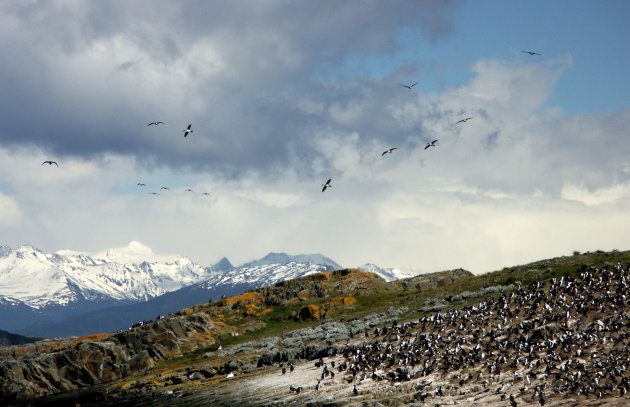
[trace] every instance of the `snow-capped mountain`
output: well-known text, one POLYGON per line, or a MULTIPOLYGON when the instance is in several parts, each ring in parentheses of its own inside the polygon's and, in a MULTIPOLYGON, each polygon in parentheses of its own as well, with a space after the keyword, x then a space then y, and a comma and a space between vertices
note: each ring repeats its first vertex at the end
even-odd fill
POLYGON ((365 265, 357 267, 358 269, 376 274, 384 278, 388 282, 403 279, 410 278, 415 276, 419 273, 409 271, 405 271, 394 268, 382 268, 370 263, 365 264, 365 265))
POLYGON ((53 337, 75 335, 81 335, 98 332, 111 332, 128 327, 134 322, 153 319, 159 314, 163 315, 194 305, 218 299, 224 295, 229 296, 243 293, 244 291, 272 285, 280 281, 324 271, 331 271, 338 268, 326 265, 291 262, 283 264, 267 264, 256 266, 232 268, 225 271, 218 270, 232 267, 227 259, 223 259, 214 266, 210 267, 212 277, 200 282, 175 290, 145 301, 128 304, 122 304, 112 307, 103 308, 79 315, 72 315, 60 321, 39 321, 16 331, 23 334, 53 337))
POLYGON ((328 265, 308 263, 289 262, 282 264, 265 264, 254 266, 244 266, 236 268, 206 280, 193 285, 207 290, 209 295, 216 297, 223 295, 233 295, 241 293, 247 290, 273 285, 281 281, 316 273, 335 270, 339 268, 328 265))
POLYGON ((209 278, 218 272, 211 268, 204 268, 183 257, 167 263, 153 262, 144 262, 137 264, 123 264, 81 254, 46 254, 30 246, 21 246, 13 251, 4 245, 0 251, 0 301, 6 304, 13 303, 21 303, 35 309, 39 309, 51 306, 65 306, 82 301, 121 300, 142 301, 209 278))
POLYGON ((277 253, 271 252, 262 258, 254 261, 243 264, 238 268, 247 268, 265 265, 296 263, 305 263, 325 265, 335 269, 341 269, 344 268, 331 259, 320 254, 313 254, 307 255, 303 254, 297 255, 289 255, 285 253, 277 253))

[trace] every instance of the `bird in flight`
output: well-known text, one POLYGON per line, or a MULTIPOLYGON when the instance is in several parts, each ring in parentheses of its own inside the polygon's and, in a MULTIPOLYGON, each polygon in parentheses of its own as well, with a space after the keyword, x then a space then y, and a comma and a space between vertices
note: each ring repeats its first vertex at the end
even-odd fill
POLYGON ((331 183, 332 179, 328 179, 325 184, 322 184, 322 192, 324 192, 327 188, 332 187, 331 183))
POLYGON ((160 194, 155 192, 151 192, 149 194, 154 195, 158 195, 160 194))
POLYGON ((189 188, 184 191, 186 192, 193 192, 193 190, 189 188))
POLYGON ((136 184, 139 186, 146 186, 146 184, 144 183, 140 183, 140 182, 136 184))
POLYGON ((152 125, 156 125, 156 126, 160 124, 161 124, 165 123, 161 121, 156 121, 158 122, 152 122, 147 125, 147 127, 152 125))
POLYGON ((56 161, 52 161, 48 160, 42 163, 42 167, 45 164, 47 164, 51 166, 53 165, 51 164, 55 164, 58 168, 58 165, 56 161))
POLYGON ((427 149, 430 147, 435 147, 436 145, 435 143, 439 140, 435 139, 437 140, 433 140, 432 142, 428 143, 427 144, 424 149, 426 150, 427 149))
POLYGON ((406 88, 410 90, 418 83, 416 82, 410 85, 402 84, 399 85, 406 88))
POLYGON ((529 54, 530 56, 537 55, 543 55, 541 54, 536 52, 530 51, 521 51, 521 52, 529 54))
POLYGON ((395 147, 393 148, 391 148, 383 152, 382 155, 383 156, 388 153, 392 153, 394 149, 395 151, 397 148, 395 147))
POLYGON ((458 124, 464 122, 466 122, 471 119, 472 119, 472 117, 468 117, 464 119, 462 119, 455 123, 458 124))
POLYGON ((168 187, 163 187, 165 186, 161 187, 161 190, 170 190, 170 188, 168 187))
POLYGON ((194 131, 191 128, 191 124, 189 124, 187 128, 188 129, 183 130, 184 134, 184 137, 188 137, 186 136, 194 131))
POLYGON ((202 195, 204 195, 209 196, 210 194, 206 192, 202 193, 202 195))

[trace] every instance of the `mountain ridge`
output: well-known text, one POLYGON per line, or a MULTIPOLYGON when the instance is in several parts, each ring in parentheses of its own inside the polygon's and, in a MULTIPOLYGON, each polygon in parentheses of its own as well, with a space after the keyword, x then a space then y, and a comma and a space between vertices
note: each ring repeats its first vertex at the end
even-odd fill
MULTIPOLYGON (((112 249, 94 255, 66 250, 48 254, 30 245, 23 245, 14 250, 6 246, 0 246, 0 328, 20 334, 34 336, 56 337, 114 331, 126 328, 136 322, 154 318, 158 314, 166 314, 195 304, 222 297, 239 294, 245 291, 318 272, 332 271, 343 267, 323 254, 308 254, 290 255, 285 253, 271 252, 261 258, 236 267, 224 256, 214 265, 203 267, 184 257, 171 258, 168 263, 141 261, 139 254, 147 254, 159 259, 168 257, 153 254, 152 249, 133 241, 128 248, 112 249), (122 264, 107 260, 111 258, 135 260, 135 263, 122 264)), ((400 278, 402 274, 370 264, 368 269, 390 281, 400 278)))
POLYGON ((253 267, 271 264, 285 264, 294 262, 295 263, 306 263, 326 265, 336 269, 342 269, 343 267, 331 259, 319 253, 313 254, 309 254, 289 255, 283 252, 270 252, 260 259, 242 264, 239 268, 253 267))

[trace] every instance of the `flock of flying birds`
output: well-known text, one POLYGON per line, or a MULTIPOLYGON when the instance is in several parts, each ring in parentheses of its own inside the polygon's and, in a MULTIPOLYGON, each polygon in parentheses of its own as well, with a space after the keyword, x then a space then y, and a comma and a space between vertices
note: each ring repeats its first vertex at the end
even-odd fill
MULTIPOLYGON (((192 124, 189 124, 186 129, 183 130, 184 134, 184 137, 186 137, 193 132, 192 128, 192 124)), ((53 164, 59 168, 58 162, 50 160, 46 160, 40 165, 47 165, 52 166, 53 164)), ((162 121, 157 121, 153 122, 147 123, 147 127, 152 126, 157 126, 165 123, 162 121)), ((143 187, 147 184, 138 181, 137 186, 143 187)), ((195 192, 191 188, 187 188, 184 192, 195 192)), ((170 190, 170 188, 164 186, 159 189, 162 190, 170 190)), ((149 192, 150 195, 161 195, 157 192, 149 192)), ((201 195, 207 196, 211 195, 207 192, 203 192, 201 195)))
MULTIPOLYGON (((332 187, 332 178, 330 178, 322 185, 322 193, 327 189, 332 187)), ((185 138, 192 133, 193 133, 192 124, 189 124, 186 129, 182 130, 185 138)), ((436 138, 435 140, 428 142, 424 148, 425 150, 431 147, 435 147, 438 140, 436 138)), ((393 151, 399 149, 396 147, 391 147, 383 152, 380 157, 382 157, 389 153, 390 155, 393 151)), ((417 85, 417 81, 411 84, 401 84, 399 85, 410 90, 417 85)), ((47 160, 42 163, 42 166, 46 164, 50 166, 55 165, 59 167, 57 161, 47 160)), ((472 117, 466 117, 456 122, 456 124, 465 123, 474 118, 472 117)), ((152 126, 157 126, 165 123, 161 121, 147 123, 147 127, 152 126)), ((542 55, 541 53, 530 51, 522 51, 520 52, 528 54, 531 56, 538 55, 542 55)), ((146 184, 139 182, 137 185, 143 188, 146 184)), ((171 190, 167 187, 161 187, 161 190, 171 190)), ((194 192, 189 187, 185 192, 194 192)), ((151 195, 160 195, 156 192, 150 192, 151 195)), ((209 193, 205 192, 201 195, 210 195, 209 193)))
MULTIPOLYGON (((328 188, 332 188, 332 177, 326 181, 326 183, 322 185, 322 193, 328 188)), ((399 85, 409 90, 413 90, 411 89, 418 84, 415 82, 411 84, 404 84, 402 83, 399 85)), ((431 147, 435 147, 438 140, 436 138, 434 141, 428 142, 424 148, 426 150, 431 147)), ((393 151, 398 149, 397 147, 393 147, 384 151, 381 155, 382 157, 389 153, 390 155, 393 151)), ((474 118, 472 117, 466 117, 456 122, 456 124, 465 123, 474 118)), ((532 51, 520 51, 528 54, 531 56, 538 55, 543 55, 539 53, 532 51)))
MULTIPOLYGON (((184 137, 186 137, 190 134, 194 132, 192 129, 192 124, 189 124, 186 129, 182 130, 184 134, 184 137)), ((154 125, 157 126, 165 123, 161 121, 154 121, 156 122, 151 122, 147 124, 147 127, 154 125)), ((147 185, 144 183, 139 182, 138 181, 137 186, 143 187, 147 185)), ((170 188, 164 186, 159 189, 162 190, 170 190, 170 188)), ((194 192, 191 188, 187 188, 184 192, 194 192)), ((153 195, 161 195, 157 192, 151 192, 148 194, 153 195)), ((203 192, 201 195, 207 196, 211 195, 207 192, 203 192)))

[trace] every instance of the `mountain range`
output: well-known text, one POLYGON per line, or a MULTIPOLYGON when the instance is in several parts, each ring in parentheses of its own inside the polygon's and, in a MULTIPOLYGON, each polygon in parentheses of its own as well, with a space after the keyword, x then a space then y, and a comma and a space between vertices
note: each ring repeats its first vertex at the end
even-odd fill
MULTIPOLYGON (((0 245, 0 329, 32 336, 56 337, 114 331, 127 328, 135 322, 149 320, 192 305, 266 286, 285 280, 323 271, 342 269, 341 265, 321 254, 302 255, 290 255, 283 253, 271 253, 260 259, 234 267, 226 257, 211 266, 203 267, 184 257, 169 257, 150 256, 150 249, 137 242, 133 242, 121 250, 110 250, 94 255, 69 251, 45 253, 31 246, 22 246, 16 249, 0 245), (139 261, 146 257, 157 259, 152 261, 139 261)), ((395 269, 382 269, 370 263, 359 268, 379 274, 388 281, 410 276, 395 269)))

